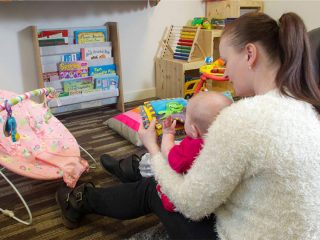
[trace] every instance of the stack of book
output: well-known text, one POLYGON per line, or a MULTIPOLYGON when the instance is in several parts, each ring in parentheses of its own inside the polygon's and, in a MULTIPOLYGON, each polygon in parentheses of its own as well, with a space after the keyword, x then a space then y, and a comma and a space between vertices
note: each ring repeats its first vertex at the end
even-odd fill
MULTIPOLYGON (((116 74, 116 66, 113 60, 111 43, 107 41, 108 38, 106 26, 101 27, 61 29, 47 30, 38 31, 38 37, 42 66, 44 85, 47 87, 54 87, 59 93, 59 97, 64 97, 94 93, 102 91, 117 90, 118 88, 119 78, 116 74)), ((101 98, 101 94, 96 94, 99 98, 101 98)))

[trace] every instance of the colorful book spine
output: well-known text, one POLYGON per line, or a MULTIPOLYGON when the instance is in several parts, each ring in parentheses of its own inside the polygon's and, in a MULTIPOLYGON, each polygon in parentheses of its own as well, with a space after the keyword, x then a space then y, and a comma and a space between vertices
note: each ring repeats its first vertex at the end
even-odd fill
POLYGON ((99 76, 111 74, 116 74, 116 68, 115 64, 109 64, 111 65, 95 66, 89 67, 89 75, 92 76, 99 76))
POLYGON ((93 43, 102 42, 106 42, 107 40, 107 34, 106 29, 92 29, 88 30, 82 30, 74 31, 74 36, 76 45, 77 44, 93 43))
POLYGON ((81 54, 82 60, 91 60, 95 59, 108 58, 112 57, 111 50, 111 46, 106 46, 104 47, 93 47, 81 48, 81 54))

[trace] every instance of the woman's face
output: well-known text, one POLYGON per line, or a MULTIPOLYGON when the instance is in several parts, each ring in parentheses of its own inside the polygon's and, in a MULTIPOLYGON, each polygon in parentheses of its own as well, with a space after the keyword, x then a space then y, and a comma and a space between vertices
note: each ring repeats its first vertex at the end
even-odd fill
POLYGON ((250 77, 250 73, 251 69, 249 69, 248 60, 248 55, 245 50, 238 51, 236 48, 231 45, 227 35, 221 39, 219 47, 220 55, 223 60, 224 60, 226 65, 225 76, 229 77, 230 81, 233 85, 235 92, 235 96, 250 96, 254 94, 253 87, 253 81, 250 77))

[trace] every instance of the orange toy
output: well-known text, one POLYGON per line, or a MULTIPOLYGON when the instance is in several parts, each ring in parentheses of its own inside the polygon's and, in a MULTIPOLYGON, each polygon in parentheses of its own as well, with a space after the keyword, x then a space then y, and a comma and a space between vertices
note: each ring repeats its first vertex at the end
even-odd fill
POLYGON ((205 81, 208 79, 215 81, 226 81, 230 80, 228 78, 223 76, 224 75, 225 67, 224 68, 225 64, 224 61, 222 59, 218 58, 217 60, 210 64, 205 65, 201 67, 200 68, 200 74, 201 72, 200 80, 194 92, 195 94, 199 92, 201 89, 205 81))

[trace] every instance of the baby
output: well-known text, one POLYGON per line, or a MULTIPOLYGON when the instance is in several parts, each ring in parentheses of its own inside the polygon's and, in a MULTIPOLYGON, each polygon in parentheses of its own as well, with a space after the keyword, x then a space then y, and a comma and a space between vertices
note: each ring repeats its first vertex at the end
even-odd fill
MULTIPOLYGON (((222 94, 214 92, 200 92, 190 99, 186 109, 186 118, 184 128, 185 128, 186 136, 179 144, 175 144, 174 139, 176 121, 172 121, 172 117, 168 117, 163 123, 163 133, 161 147, 161 152, 167 159, 172 169, 179 173, 184 173, 190 169, 193 162, 201 150, 203 143, 202 137, 207 133, 209 127, 222 109, 232 104, 232 100, 222 94)), ((157 189, 162 201, 164 208, 168 211, 173 212, 175 208, 167 196, 162 193, 160 185, 157 185, 157 189)))

